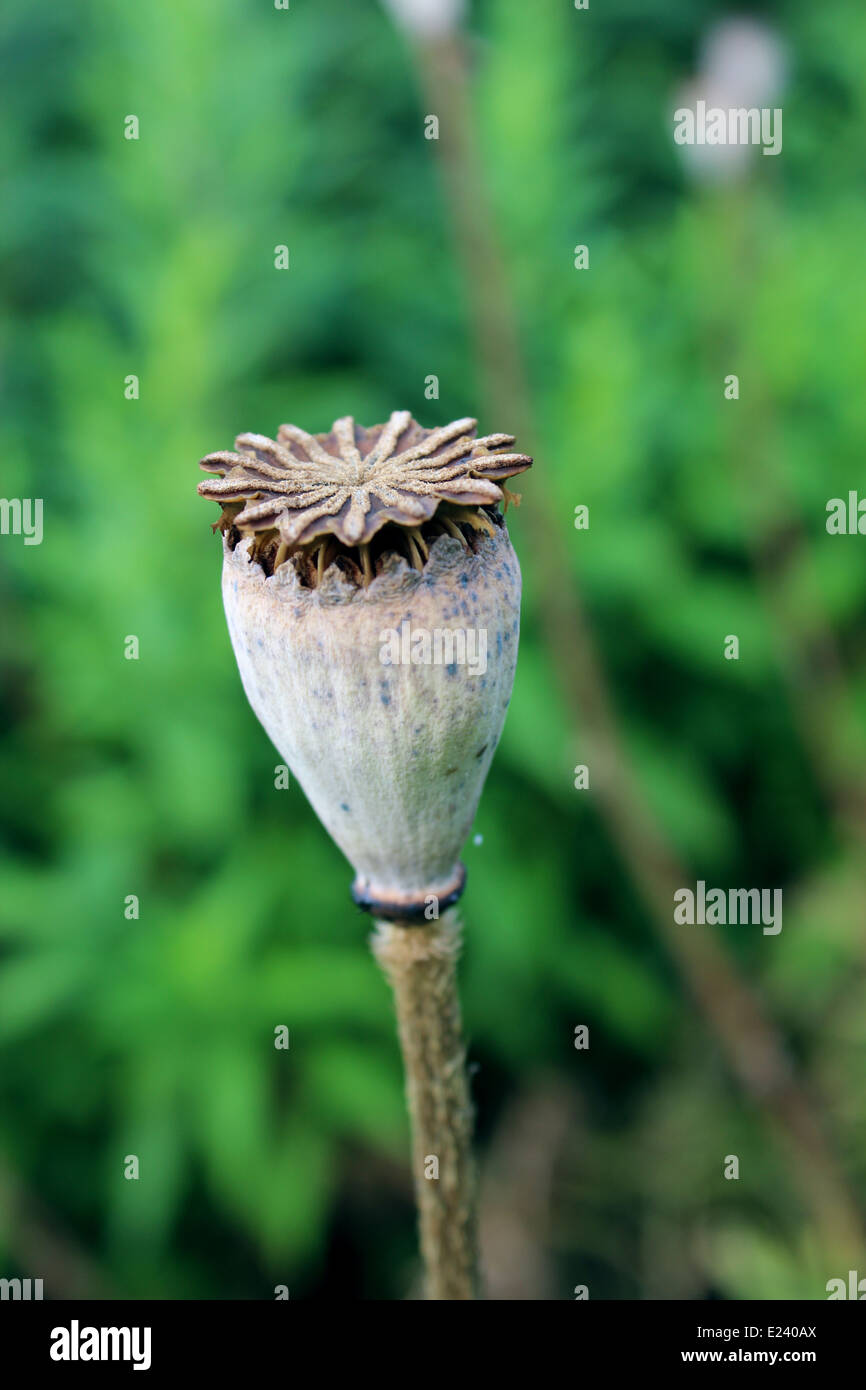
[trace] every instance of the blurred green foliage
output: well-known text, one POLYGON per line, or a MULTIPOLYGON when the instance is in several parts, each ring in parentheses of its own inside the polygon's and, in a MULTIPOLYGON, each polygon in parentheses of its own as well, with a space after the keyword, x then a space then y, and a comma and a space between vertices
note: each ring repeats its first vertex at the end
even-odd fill
MULTIPOLYGON (((195 496, 198 457, 248 429, 272 433, 283 419, 320 431, 344 413, 371 425, 404 406, 427 425, 482 412, 467 293, 410 46, 374 0, 299 0, 285 13, 260 0, 34 5, 8 0, 0 20, 0 152, 5 188, 0 236, 3 496, 44 498, 44 544, 2 537, 2 896, 0 900, 0 1266, 45 1279, 48 1294, 106 1289, 119 1296, 268 1298, 281 1282, 297 1297, 403 1297, 413 1284, 415 1249, 400 1066, 389 999, 364 943, 368 925, 347 900, 349 872, 297 789, 274 790, 275 755, 242 695, 222 616, 212 510, 195 496), (126 1154, 140 1156, 141 1180, 123 1180, 126 1154), (274 246, 290 246, 291 270, 274 270, 274 246), (290 1051, 273 1049, 276 1025, 291 1028, 290 1051), (139 116, 140 140, 123 139, 127 114, 139 116), (140 660, 123 659, 127 635, 139 637, 140 660), (423 397, 428 374, 440 377, 440 400, 423 397), (139 895, 140 919, 124 918, 127 895, 139 895)), ((661 832, 696 880, 785 889, 784 931, 773 939, 748 926, 718 929, 723 949, 758 990, 816 1097, 846 1184, 862 1199, 866 1183, 863 838, 866 571, 859 538, 826 536, 825 502, 859 485, 866 428, 866 219, 861 170, 866 107, 866 17, 853 0, 761 6, 789 53, 784 154, 723 185, 690 179, 669 136, 672 95, 694 70, 700 38, 723 6, 620 1, 577 14, 568 3, 485 0, 467 23, 479 146, 533 394, 536 463, 512 527, 528 595, 514 701, 466 856, 469 872, 462 986, 484 1165, 503 1177, 508 1212, 520 1215, 556 1299, 587 1282, 593 1297, 822 1296, 830 1268, 782 1141, 736 1083, 648 913, 593 791, 575 791, 572 768, 593 758, 558 680, 560 655, 540 621, 547 597, 525 514, 543 489, 572 559, 559 582, 581 588, 625 745, 661 832), (549 1172, 520 1167, 521 1144, 551 1155, 549 1172), (591 245, 591 271, 574 271, 574 244, 591 245), (740 1182, 720 1178, 727 1153, 740 1155, 740 1182), (740 635, 740 661, 721 658, 725 634, 740 635), (741 400, 723 399, 726 373, 740 374, 741 400), (572 1047, 577 1024, 591 1026, 589 1053, 572 1047), (551 1133, 527 1118, 541 1094, 551 1133), (573 530, 576 504, 590 506, 590 530, 573 530)))

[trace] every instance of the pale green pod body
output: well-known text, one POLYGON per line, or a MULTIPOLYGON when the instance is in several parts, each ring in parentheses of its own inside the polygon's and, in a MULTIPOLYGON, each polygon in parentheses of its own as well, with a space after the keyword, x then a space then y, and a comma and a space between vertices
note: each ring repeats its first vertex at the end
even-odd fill
POLYGON ((355 870, 354 897, 381 915, 422 918, 432 896, 440 907, 458 897, 465 875, 458 858, 474 819, 487 771, 500 736, 513 684, 519 635, 520 570, 503 522, 470 549, 448 535, 434 541, 424 570, 416 571, 394 555, 367 588, 352 586, 333 565, 318 588, 304 587, 288 562, 269 577, 248 557, 249 541, 224 549, 223 591, 228 627, 243 685, 251 706, 324 825, 355 870))

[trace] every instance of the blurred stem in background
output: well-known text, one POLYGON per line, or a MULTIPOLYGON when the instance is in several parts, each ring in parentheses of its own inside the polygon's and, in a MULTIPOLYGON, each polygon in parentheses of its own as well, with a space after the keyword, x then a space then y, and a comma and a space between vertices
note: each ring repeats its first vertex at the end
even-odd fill
MULTIPOLYGON (((829 1250, 847 1259, 861 1249, 862 1216, 828 1138, 822 1107, 795 1072, 783 1040, 754 990, 743 980, 717 937, 677 931, 673 918, 674 893, 689 877, 660 831, 630 762, 579 594, 570 576, 572 568, 556 506, 545 492, 543 469, 537 470, 532 504, 524 521, 538 575, 540 619, 555 673, 597 775, 600 807, 614 841, 710 1029, 716 1034, 735 1076, 775 1131, 798 1187, 829 1250)), ((447 193, 481 367, 486 410, 533 451, 534 433, 530 394, 519 345, 515 310, 491 208, 487 203, 464 44, 458 33, 414 37, 418 66, 429 109, 440 115, 440 138, 435 144, 447 193)))
MULTIPOLYGON (((815 775, 833 814, 839 839, 861 854, 866 844, 866 756, 838 644, 822 606, 820 581, 799 511, 781 469, 773 464, 776 423, 772 393, 760 370, 760 362, 748 361, 748 388, 739 404, 729 457, 730 474, 740 494, 745 529, 764 603, 771 615, 782 675, 788 685, 793 711, 815 775)), ((764 243, 749 182, 722 188, 705 206, 705 215, 725 233, 712 241, 716 255, 721 247, 727 263, 721 272, 734 294, 723 329, 713 334, 710 353, 719 379, 744 357, 737 329, 749 301, 756 295, 764 267, 761 250, 764 243)), ((704 268, 707 279, 720 275, 718 260, 704 268)))

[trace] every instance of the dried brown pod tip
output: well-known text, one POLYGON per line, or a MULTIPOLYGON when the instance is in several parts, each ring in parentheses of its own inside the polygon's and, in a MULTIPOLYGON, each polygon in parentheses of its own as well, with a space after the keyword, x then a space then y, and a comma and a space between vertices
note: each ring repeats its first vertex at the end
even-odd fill
POLYGON ((422 568, 433 538, 447 532, 469 545, 474 534, 492 530, 484 509, 518 499, 504 485, 504 480, 530 467, 533 459, 511 451, 513 436, 499 433, 476 438, 477 421, 467 417, 431 431, 420 426, 407 411, 396 411, 385 424, 365 429, 348 416, 336 420, 330 431, 314 436, 291 424, 280 425, 276 440, 252 432, 238 435, 234 451, 218 451, 201 459, 201 468, 221 476, 199 484, 199 494, 222 504, 222 515, 218 524, 233 549, 240 539, 252 537, 251 556, 269 576, 291 558, 302 582, 315 588, 329 565, 336 561, 353 582, 367 585, 380 570, 385 556, 395 551, 404 554, 416 569, 422 568))

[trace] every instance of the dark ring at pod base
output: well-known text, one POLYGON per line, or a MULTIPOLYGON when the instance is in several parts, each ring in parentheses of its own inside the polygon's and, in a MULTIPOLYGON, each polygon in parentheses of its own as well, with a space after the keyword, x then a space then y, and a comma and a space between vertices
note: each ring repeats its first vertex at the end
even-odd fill
POLYGON ((360 885, 357 878, 351 888, 352 899, 358 907, 376 917, 386 921, 398 922, 402 924, 424 926, 437 919, 427 916, 430 898, 436 899, 437 915, 457 902, 464 891, 467 875, 465 867, 462 863, 458 865, 454 886, 444 894, 431 892, 412 899, 380 898, 371 897, 366 889, 360 885))

